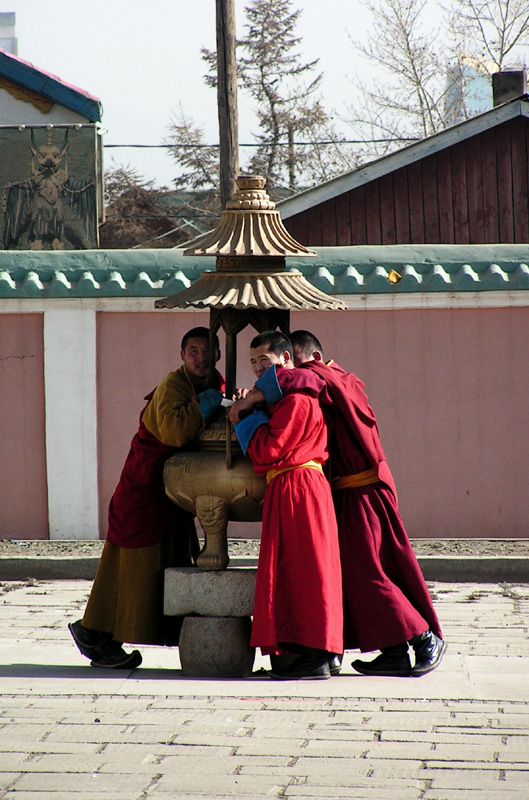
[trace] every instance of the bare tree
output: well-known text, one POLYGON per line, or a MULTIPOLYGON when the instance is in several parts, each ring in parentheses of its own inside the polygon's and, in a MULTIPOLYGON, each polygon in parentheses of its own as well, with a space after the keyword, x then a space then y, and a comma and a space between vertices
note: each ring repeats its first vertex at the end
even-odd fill
POLYGON ((529 44, 529 3, 525 0, 462 0, 449 10, 453 28, 459 36, 463 45, 468 51, 495 65, 497 71, 504 69, 512 59, 523 58, 523 46, 529 44))
POLYGON ((377 77, 370 82, 354 81, 359 98, 350 108, 349 123, 357 137, 363 139, 362 156, 372 158, 382 155, 409 140, 424 137, 476 112, 475 98, 469 95, 471 85, 478 74, 490 79, 491 73, 506 66, 507 55, 512 58, 529 39, 529 6, 526 0, 455 0, 451 6, 445 7, 427 0, 367 0, 365 4, 371 12, 372 29, 367 36, 368 45, 354 40, 353 46, 375 70, 377 77), (439 27, 429 24, 433 5, 441 15, 439 27))
POLYGON ((378 77, 369 83, 359 81, 355 83, 362 97, 361 108, 351 108, 353 115, 351 121, 365 138, 384 139, 421 137, 431 134, 443 126, 444 77, 440 66, 441 58, 435 43, 439 41, 439 32, 426 25, 426 0, 367 0, 366 5, 371 12, 372 28, 367 37, 367 44, 353 40, 353 47, 373 66, 378 77))

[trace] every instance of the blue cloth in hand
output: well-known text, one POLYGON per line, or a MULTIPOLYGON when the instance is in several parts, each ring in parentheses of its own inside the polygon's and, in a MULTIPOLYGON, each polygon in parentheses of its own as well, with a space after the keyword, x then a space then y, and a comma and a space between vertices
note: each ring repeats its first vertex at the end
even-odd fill
POLYGON ((264 410, 258 410, 238 422, 235 426, 235 431, 242 449, 245 456, 250 441, 255 431, 260 425, 268 423, 269 418, 264 410))
POLYGON ((205 421, 208 422, 212 416, 214 412, 218 407, 223 399, 223 395, 220 391, 210 388, 199 394, 198 399, 200 408, 200 412, 205 421))
POLYGON ((278 382, 276 369, 274 365, 269 367, 257 381, 255 385, 262 393, 267 404, 271 405, 279 401, 283 397, 283 393, 278 382))

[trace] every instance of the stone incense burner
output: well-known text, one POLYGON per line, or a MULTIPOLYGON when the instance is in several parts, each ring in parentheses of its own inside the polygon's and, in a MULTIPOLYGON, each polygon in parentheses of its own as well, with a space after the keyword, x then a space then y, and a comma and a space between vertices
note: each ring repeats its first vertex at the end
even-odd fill
POLYGON ((167 495, 176 504, 197 516, 205 533, 205 544, 197 559, 197 566, 204 570, 225 570, 229 562, 227 539, 228 521, 260 521, 262 514, 262 505, 266 484, 263 478, 255 474, 248 458, 244 456, 224 410, 220 409, 216 417, 198 437, 193 444, 193 449, 177 453, 166 462, 164 470, 164 481, 167 495))

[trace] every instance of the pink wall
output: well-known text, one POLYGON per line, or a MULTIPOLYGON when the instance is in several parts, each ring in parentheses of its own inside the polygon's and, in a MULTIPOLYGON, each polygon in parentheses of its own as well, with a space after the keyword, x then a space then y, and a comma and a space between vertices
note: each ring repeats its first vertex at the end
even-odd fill
POLYGON ((0 416, 2 423, 0 454, 0 537, 19 539, 48 539, 48 529, 45 436, 43 358, 43 314, 0 314, 0 416))
POLYGON ((384 450, 396 480, 402 516, 411 537, 529 537, 529 528, 526 501, 529 478, 528 446, 529 442, 529 359, 526 352, 529 335, 529 307, 490 309, 367 311, 292 315, 292 328, 309 328, 319 335, 328 357, 334 357, 343 367, 356 373, 365 382, 367 394, 378 418, 384 450))
MULTIPOLYGON (((529 307, 495 309, 421 310, 292 313, 291 328, 310 328, 320 337, 328 355, 364 379, 368 396, 378 418, 384 448, 397 482, 401 512, 411 537, 529 537, 525 503, 529 474, 526 450, 529 439, 527 400, 529 393, 529 362, 525 344, 529 338, 529 307)), ((98 313, 98 419, 100 511, 101 536, 105 535, 108 502, 119 477, 145 396, 167 372, 180 366, 180 338, 189 327, 208 324, 207 312, 167 312, 143 313, 98 313)), ((255 331, 247 328, 238 339, 238 385, 252 385, 253 377, 248 364, 248 344, 255 331)))
POLYGON ((100 312, 97 316, 98 425, 99 499, 100 535, 103 539, 106 534, 108 505, 120 475, 133 436, 137 430, 139 415, 144 405, 144 398, 167 373, 181 366, 180 345, 182 337, 188 329, 200 325, 209 326, 209 312, 173 312, 153 311, 153 313, 100 312))

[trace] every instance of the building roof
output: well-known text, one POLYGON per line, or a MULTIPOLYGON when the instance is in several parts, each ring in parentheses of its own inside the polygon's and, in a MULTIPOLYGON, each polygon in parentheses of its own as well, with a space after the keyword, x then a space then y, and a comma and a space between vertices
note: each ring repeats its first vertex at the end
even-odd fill
POLYGON ((399 169, 510 120, 520 116, 529 117, 529 95, 523 95, 508 102, 456 124, 366 164, 359 168, 346 173, 277 203, 282 218, 286 219, 399 169))
POLYGON ((58 77, 50 73, 36 67, 32 64, 0 48, 0 76, 5 78, 52 101, 78 113, 92 122, 100 122, 102 115, 102 105, 99 99, 79 88, 67 83, 58 77))
MULTIPOLYGON (((423 296, 444 293, 514 292, 529 289, 529 244, 471 245, 422 245, 409 245, 326 247, 315 248, 317 257, 311 259, 287 258, 287 270, 299 270, 314 287, 331 295, 350 296, 419 294, 423 296), (387 280, 392 269, 403 277, 396 284, 387 280)), ((101 298, 138 297, 154 299, 176 294, 192 285, 205 270, 215 270, 215 257, 186 258, 181 249, 157 250, 12 251, 0 251, 0 299, 101 298)))

